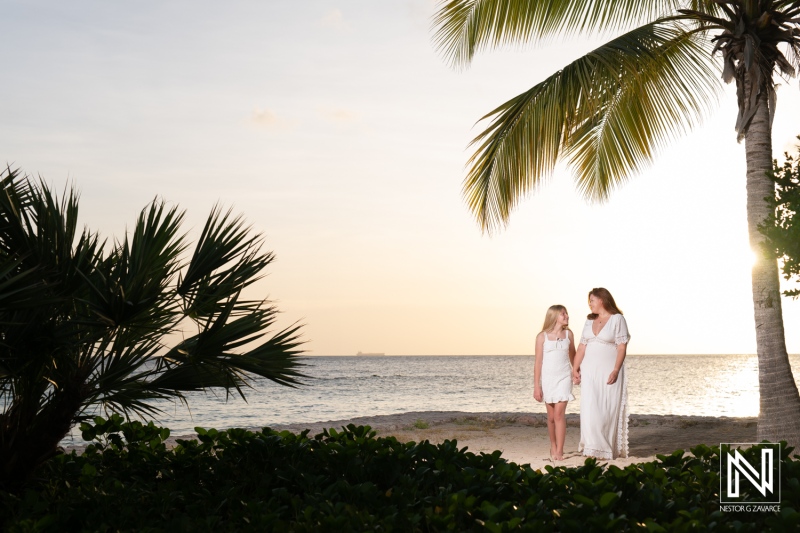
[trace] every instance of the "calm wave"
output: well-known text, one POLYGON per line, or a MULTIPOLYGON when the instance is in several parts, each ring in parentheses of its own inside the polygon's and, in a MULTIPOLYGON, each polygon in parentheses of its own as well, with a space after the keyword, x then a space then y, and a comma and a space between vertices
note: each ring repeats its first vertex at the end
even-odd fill
MULTIPOLYGON (((237 396, 226 397, 224 392, 215 394, 195 393, 187 395, 190 411, 181 403, 161 403, 165 412, 156 422, 171 429, 173 435, 191 434, 196 426, 223 428, 236 427, 260 427, 278 424, 335 420, 417 411, 518 412, 545 412, 544 406, 532 399, 533 356, 397 356, 375 357, 303 357, 306 385, 295 389, 277 385, 267 380, 256 380, 254 389, 246 391, 247 403, 237 396)), ((626 361, 629 403, 632 413, 742 417, 757 416, 759 409, 757 358, 753 355, 629 355, 626 361)), ((576 399, 568 404, 567 413, 578 413, 580 409, 580 386, 573 389, 576 399)), ((789 356, 799 386, 800 356, 789 356)), ((80 441, 79 431, 75 430, 70 440, 80 441)))

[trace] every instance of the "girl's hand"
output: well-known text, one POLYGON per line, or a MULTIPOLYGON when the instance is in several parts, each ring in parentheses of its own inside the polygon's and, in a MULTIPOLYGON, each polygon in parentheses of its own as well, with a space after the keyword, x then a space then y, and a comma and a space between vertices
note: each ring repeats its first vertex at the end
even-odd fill
POLYGON ((612 371, 609 376, 607 383, 609 385, 613 384, 617 381, 619 372, 618 370, 612 370, 612 371))
POLYGON ((542 402, 543 400, 543 393, 541 387, 536 386, 538 387, 535 387, 533 395, 535 400, 538 402, 542 402))
POLYGON ((580 368, 574 368, 572 374, 573 384, 579 384, 581 383, 581 379, 580 368))

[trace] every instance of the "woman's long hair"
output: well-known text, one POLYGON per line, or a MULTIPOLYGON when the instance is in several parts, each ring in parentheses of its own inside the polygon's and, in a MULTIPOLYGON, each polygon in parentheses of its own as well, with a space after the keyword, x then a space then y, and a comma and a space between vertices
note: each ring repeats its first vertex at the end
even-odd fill
MULTIPOLYGON (((542 331, 546 333, 551 330, 556 326, 557 320, 560 314, 566 311, 566 308, 562 305, 553 305, 547 310, 543 326, 542 331)), ((564 328, 568 330, 570 328, 564 328)))
MULTIPOLYGON (((593 297, 600 299, 605 309, 611 314, 623 314, 621 310, 617 306, 611 293, 607 289, 600 287, 602 288, 593 288, 589 293, 588 298, 593 297)), ((597 318, 599 314, 593 313, 587 314, 587 319, 592 320, 597 318)))

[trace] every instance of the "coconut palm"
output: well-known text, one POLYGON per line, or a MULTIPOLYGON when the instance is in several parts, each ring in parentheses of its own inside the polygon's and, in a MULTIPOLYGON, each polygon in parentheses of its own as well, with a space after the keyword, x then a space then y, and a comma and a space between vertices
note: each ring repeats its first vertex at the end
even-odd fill
POLYGON ((466 199, 484 232, 507 224, 511 211, 524 194, 534 191, 551 174, 558 160, 564 160, 573 168, 578 189, 589 200, 602 201, 620 184, 651 162, 659 147, 695 126, 716 101, 723 81, 735 83, 738 100, 736 131, 745 144, 747 168, 747 217, 751 246, 759 256, 751 274, 759 367, 760 403, 757 438, 775 441, 783 439, 800 446, 800 400, 785 348, 777 265, 757 228, 770 215, 770 204, 764 199, 775 194, 768 174, 772 167, 771 127, 775 105, 775 76, 794 77, 800 54, 800 2, 763 0, 455 0, 443 2, 434 17, 436 45, 454 66, 466 66, 478 50, 509 43, 542 42, 560 36, 611 34, 615 37, 484 116, 489 126, 476 137, 463 190, 466 199))
POLYGON ((266 331, 274 325, 277 309, 267 301, 246 299, 241 291, 256 282, 273 259, 272 253, 261 253, 262 236, 252 234, 241 218, 214 208, 191 255, 180 227, 184 214, 156 200, 142 211, 131 234, 120 241, 102 242, 97 233, 77 229, 78 197, 71 191, 59 200, 46 185, 8 169, 0 174, 0 417, 0 488, 15 488, 25 481, 37 466, 57 452, 57 446, 73 426, 100 408, 133 416, 152 416, 160 411, 154 401, 170 399, 186 400, 184 392, 220 387, 245 397, 244 390, 256 375, 290 387, 298 381, 299 325, 271 334, 266 331))

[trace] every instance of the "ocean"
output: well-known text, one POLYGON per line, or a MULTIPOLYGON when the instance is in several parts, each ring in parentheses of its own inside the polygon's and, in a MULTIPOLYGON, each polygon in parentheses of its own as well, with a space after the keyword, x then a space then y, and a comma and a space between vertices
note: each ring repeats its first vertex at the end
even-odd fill
MULTIPOLYGON (((165 402, 158 405, 165 411, 155 422, 170 429, 173 435, 193 434, 195 426, 221 429, 236 427, 258 428, 271 425, 348 419, 360 416, 384 415, 416 411, 448 411, 544 413, 546 406, 533 400, 533 356, 424 356, 330 357, 302 357, 305 385, 290 389, 264 379, 255 380, 253 389, 246 389, 247 402, 234 394, 226 398, 225 391, 188 393, 188 408, 180 402, 165 402)), ((757 416, 759 409, 757 359, 756 355, 629 355, 626 360, 630 413, 640 414, 748 417, 757 416)), ((567 413, 580 413, 580 386, 573 386, 575 400, 568 404, 567 413)), ((796 380, 800 387, 800 354, 789 357, 796 380)), ((75 428, 64 444, 81 442, 79 431, 75 428)))

